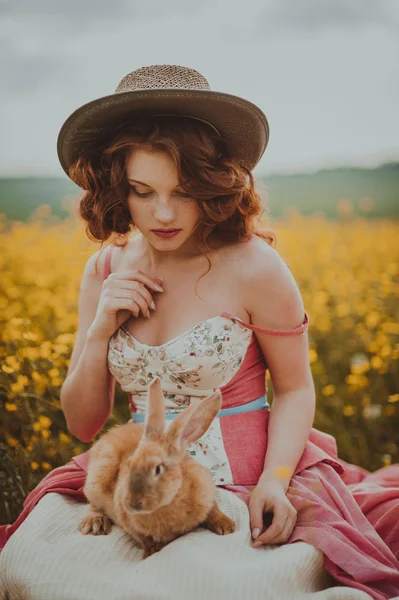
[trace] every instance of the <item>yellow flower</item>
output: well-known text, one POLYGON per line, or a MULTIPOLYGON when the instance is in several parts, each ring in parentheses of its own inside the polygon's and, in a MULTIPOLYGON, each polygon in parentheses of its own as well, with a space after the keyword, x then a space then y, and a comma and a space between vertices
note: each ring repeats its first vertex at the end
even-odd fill
POLYGON ((45 429, 41 431, 41 435, 44 439, 48 439, 50 437, 51 433, 50 434, 49 430, 45 429))
POLYGON ((48 428, 50 427, 52 423, 51 419, 45 416, 41 415, 38 420, 39 424, 44 428, 48 428))
POLYGON ((65 443, 69 443, 71 441, 71 437, 66 434, 62 432, 59 433, 59 438, 60 442, 65 443))
POLYGON ((310 364, 311 364, 317 361, 318 356, 316 350, 311 348, 309 348, 308 352, 308 356, 310 364))
POLYGON ((335 386, 332 384, 330 384, 322 388, 322 392, 324 396, 329 396, 335 393, 335 386))
POLYGON ((7 442, 9 446, 14 447, 18 446, 19 445, 19 441, 15 438, 11 436, 10 436, 7 438, 7 442))
POLYGON ((17 359, 16 357, 11 355, 12 356, 9 356, 5 357, 5 362, 16 371, 20 369, 20 363, 17 359))
POLYGON ((30 361, 34 361, 38 359, 40 356, 40 352, 39 348, 35 347, 26 347, 21 349, 21 355, 26 358, 30 361))
POLYGON ((39 464, 37 462, 33 461, 32 463, 31 461, 31 466, 32 470, 37 470, 39 468, 39 464))
POLYGON ((43 342, 40 346, 40 356, 43 358, 50 358, 51 356, 52 346, 51 342, 47 341, 45 342, 43 342))
POLYGON ((355 414, 356 413, 356 409, 354 406, 350 405, 346 405, 343 409, 343 414, 346 416, 351 416, 355 414))
POLYGON ((28 332, 30 331, 22 333, 22 337, 28 341, 37 341, 38 339, 38 335, 32 332, 28 332))
POLYGON ((17 381, 14 383, 10 384, 10 388, 14 393, 18 393, 24 390, 25 388, 29 383, 29 379, 24 375, 18 375, 17 381))
POLYGON ((384 467, 385 466, 388 466, 392 464, 392 458, 390 454, 384 454, 382 458, 384 467))
POLYGON ((393 403, 394 403, 399 401, 399 393, 395 394, 388 396, 388 402, 393 403))
POLYGON ((354 374, 361 374, 368 371, 370 368, 370 364, 367 360, 362 363, 354 364, 351 365, 351 372, 354 374))
POLYGON ((350 385, 357 387, 365 387, 368 385, 368 381, 367 377, 361 374, 351 374, 345 377, 345 381, 350 385))
POLYGON ((370 329, 374 329, 380 321, 380 315, 378 312, 374 311, 367 314, 365 320, 366 326, 370 329))
POLYGON ((9 402, 5 402, 5 407, 8 412, 13 412, 17 411, 17 405, 14 403, 9 402))
POLYGON ((378 356, 373 356, 371 359, 371 366, 374 367, 372 368, 377 370, 380 369, 382 367, 383 363, 382 359, 378 356))
POLYGON ((336 308, 336 313, 338 317, 344 317, 350 314, 350 306, 348 303, 344 302, 339 304, 338 304, 336 308))
POLYGON ((389 344, 385 344, 380 350, 379 355, 384 358, 390 356, 392 352, 392 349, 390 345, 389 344))
POLYGON ((32 371, 31 375, 32 379, 36 382, 41 383, 45 381, 44 377, 39 373, 36 371, 32 371))
POLYGON ((376 354, 378 352, 379 348, 379 346, 377 342, 375 341, 371 341, 367 346, 367 351, 372 354, 376 354))
POLYGON ((42 463, 42 468, 46 470, 51 470, 52 468, 51 464, 45 461, 43 462, 42 463))
POLYGON ((386 323, 382 323, 381 327, 384 332, 390 334, 396 335, 399 334, 399 323, 393 322, 384 322, 386 323))

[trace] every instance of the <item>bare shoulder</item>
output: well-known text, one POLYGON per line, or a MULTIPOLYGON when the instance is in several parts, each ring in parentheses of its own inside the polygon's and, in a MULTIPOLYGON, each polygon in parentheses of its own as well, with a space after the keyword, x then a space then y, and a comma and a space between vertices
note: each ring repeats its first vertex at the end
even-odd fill
POLYGON ((251 323, 257 326, 282 330, 288 330, 296 327, 302 323, 304 315, 304 305, 298 285, 290 269, 277 250, 256 235, 250 241, 242 246, 240 261, 240 276, 245 284, 245 308, 251 317, 251 323))
POLYGON ((284 274, 286 266, 283 260, 276 250, 258 236, 253 235, 251 239, 247 242, 235 244, 225 249, 224 256, 224 263, 231 265, 234 271, 233 276, 243 284, 254 283, 259 278, 263 278, 267 276, 269 278, 281 276, 284 274))
MULTIPOLYGON (((116 272, 125 269, 134 256, 136 252, 134 247, 136 242, 131 238, 117 244, 111 244, 112 248, 110 262, 110 272, 116 272)), ((92 279, 102 282, 105 269, 105 263, 107 254, 110 250, 110 246, 107 246, 98 250, 91 255, 87 261, 85 267, 85 275, 92 279)))

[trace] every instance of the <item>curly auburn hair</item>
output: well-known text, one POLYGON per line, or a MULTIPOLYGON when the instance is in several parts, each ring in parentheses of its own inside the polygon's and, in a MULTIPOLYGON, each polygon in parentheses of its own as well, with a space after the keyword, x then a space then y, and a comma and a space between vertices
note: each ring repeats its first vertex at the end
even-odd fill
POLYGON ((182 116, 154 116, 142 115, 134 122, 124 123, 117 128, 112 138, 106 141, 97 156, 82 155, 69 169, 69 177, 85 191, 80 200, 78 211, 81 218, 87 223, 85 231, 88 238, 103 243, 110 238, 117 246, 126 243, 128 235, 135 227, 128 209, 127 199, 130 191, 126 175, 126 157, 134 149, 162 150, 168 152, 175 162, 181 187, 196 200, 202 216, 197 231, 200 247, 210 263, 207 253, 211 249, 206 240, 211 237, 227 244, 247 240, 254 234, 259 236, 272 246, 276 243, 276 234, 271 230, 256 226, 264 212, 261 195, 255 190, 253 174, 242 162, 229 157, 222 138, 204 122, 182 116))

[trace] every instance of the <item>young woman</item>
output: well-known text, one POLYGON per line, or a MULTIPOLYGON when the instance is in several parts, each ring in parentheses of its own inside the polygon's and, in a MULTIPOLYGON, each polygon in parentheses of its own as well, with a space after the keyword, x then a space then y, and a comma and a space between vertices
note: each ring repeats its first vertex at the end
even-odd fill
MULTIPOLYGON (((142 421, 149 381, 160 375, 168 412, 175 413, 220 387, 224 412, 212 424, 207 453, 198 441, 195 445, 196 458, 211 469, 218 488, 243 500, 248 508, 253 548, 305 542, 322 552, 325 569, 335 583, 361 590, 378 600, 399 595, 399 464, 371 474, 338 458, 334 438, 312 428, 315 409, 315 390, 308 360, 307 317, 296 281, 274 247, 274 233, 257 230, 257 219, 263 211, 251 172, 266 148, 269 133, 267 119, 260 109, 242 98, 211 91, 203 75, 186 67, 158 65, 140 68, 124 78, 113 95, 93 101, 71 114, 60 132, 58 149, 61 163, 70 178, 85 190, 79 207, 91 239, 103 242, 118 233, 124 243, 99 250, 88 260, 83 274, 79 304, 79 329, 67 375, 61 391, 61 403, 69 432, 82 441, 90 443, 105 425, 113 406, 116 380, 128 394, 133 421, 142 421), (266 401, 266 368, 270 371, 275 396, 271 408, 266 401)), ((17 523, 0 529, 2 547, 9 538, 30 541, 28 522, 17 530, 47 492, 57 492, 84 500, 82 489, 88 464, 87 452, 48 474, 28 497, 17 523)))

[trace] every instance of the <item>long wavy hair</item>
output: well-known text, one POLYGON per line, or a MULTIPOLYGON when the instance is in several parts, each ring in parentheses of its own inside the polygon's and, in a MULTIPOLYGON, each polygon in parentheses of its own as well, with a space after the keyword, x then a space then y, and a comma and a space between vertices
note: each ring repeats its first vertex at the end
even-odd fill
POLYGON ((124 123, 104 145, 97 156, 83 155, 69 168, 69 177, 84 190, 78 209, 78 214, 86 223, 86 234, 89 239, 101 242, 101 247, 109 238, 116 245, 123 245, 135 227, 128 209, 127 201, 130 189, 126 178, 126 157, 134 149, 162 150, 168 152, 175 163, 182 189, 196 200, 201 214, 201 219, 196 230, 201 250, 208 260, 209 269, 202 277, 211 269, 211 263, 207 254, 211 249, 206 240, 214 239, 226 244, 248 240, 255 233, 273 247, 277 239, 275 232, 262 226, 261 219, 268 210, 259 193, 255 190, 254 177, 250 170, 241 162, 229 157, 223 138, 204 122, 181 116, 158 116, 144 115, 134 122, 124 123))

